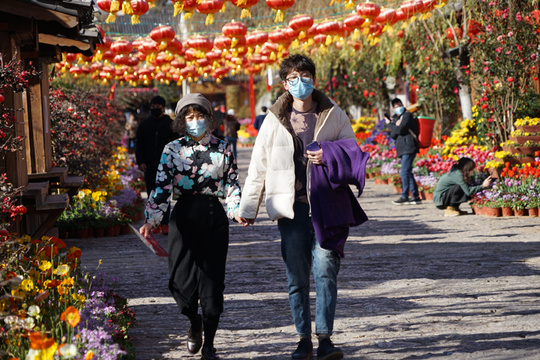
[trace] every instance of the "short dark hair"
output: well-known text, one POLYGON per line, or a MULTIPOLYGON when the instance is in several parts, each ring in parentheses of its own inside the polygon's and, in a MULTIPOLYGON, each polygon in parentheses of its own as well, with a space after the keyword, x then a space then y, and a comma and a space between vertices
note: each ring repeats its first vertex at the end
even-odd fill
POLYGON ((261 109, 264 113, 265 112, 269 109, 265 106, 262 106, 261 109))
POLYGON ((152 98, 150 102, 150 105, 156 104, 161 105, 164 107, 166 106, 166 101, 163 97, 159 96, 156 96, 152 98))
POLYGON ((209 114, 206 109, 202 106, 197 104, 192 104, 182 108, 176 116, 171 126, 173 131, 179 134, 186 134, 186 123, 185 118, 189 111, 195 111, 199 112, 203 114, 206 121, 207 129, 211 131, 217 128, 218 124, 216 120, 213 115, 209 114))
POLYGON ((394 106, 397 104, 403 104, 401 100, 400 99, 396 97, 397 98, 392 99, 391 103, 393 107, 394 106))
POLYGON ((296 71, 300 72, 307 71, 315 78, 316 74, 316 67, 313 61, 308 57, 303 55, 295 54, 284 59, 281 63, 279 73, 281 80, 285 81, 287 77, 291 72, 296 71))

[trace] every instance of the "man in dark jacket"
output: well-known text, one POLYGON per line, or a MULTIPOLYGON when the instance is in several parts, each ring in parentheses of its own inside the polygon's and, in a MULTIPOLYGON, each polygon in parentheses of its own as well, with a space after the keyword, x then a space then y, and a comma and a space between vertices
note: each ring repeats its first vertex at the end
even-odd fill
MULTIPOLYGON (((156 175, 162 152, 166 144, 178 138, 180 136, 171 130, 172 119, 164 113, 166 103, 164 98, 160 96, 156 96, 151 101, 150 106, 151 116, 140 123, 137 130, 136 140, 136 160, 140 170, 144 172, 145 181, 148 197, 155 187, 156 175)), ((164 235, 168 233, 168 216, 164 216, 160 227, 154 230, 154 232, 162 232, 164 235)))
POLYGON ((392 203, 397 205, 410 204, 420 204, 421 202, 419 195, 418 187, 412 171, 414 159, 419 149, 418 135, 418 131, 415 119, 411 113, 406 111, 400 99, 395 98, 391 101, 395 113, 392 119, 384 118, 391 131, 390 135, 396 142, 396 147, 397 157, 401 159, 401 170, 400 174, 402 183, 402 193, 400 198, 392 203), (409 191, 412 195, 413 199, 409 201, 409 191))

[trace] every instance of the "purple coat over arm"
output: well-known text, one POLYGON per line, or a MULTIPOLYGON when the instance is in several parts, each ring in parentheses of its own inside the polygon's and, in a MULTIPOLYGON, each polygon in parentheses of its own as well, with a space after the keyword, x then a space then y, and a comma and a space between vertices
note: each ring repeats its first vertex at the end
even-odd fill
POLYGON ((336 251, 340 257, 344 257, 344 246, 349 234, 349 228, 360 225, 369 219, 355 197, 349 185, 356 185, 358 192, 358 198, 362 193, 365 182, 365 169, 369 154, 362 151, 354 139, 341 139, 330 142, 324 142, 320 144, 323 151, 323 165, 312 165, 311 172, 310 200, 312 221, 315 233, 321 247, 325 249, 336 251))

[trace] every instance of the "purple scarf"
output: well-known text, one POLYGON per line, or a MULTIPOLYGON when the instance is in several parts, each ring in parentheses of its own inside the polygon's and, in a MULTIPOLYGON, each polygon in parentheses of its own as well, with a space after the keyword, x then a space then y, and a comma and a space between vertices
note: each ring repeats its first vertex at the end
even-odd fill
POLYGON ((349 185, 356 185, 358 192, 358 198, 362 193, 365 182, 365 169, 369 154, 362 152, 354 139, 343 139, 335 141, 320 143, 323 153, 323 165, 312 165, 311 172, 310 200, 312 221, 317 239, 322 248, 336 251, 340 257, 344 257, 344 246, 349 234, 349 228, 360 225, 369 219, 368 218, 350 189, 349 185))

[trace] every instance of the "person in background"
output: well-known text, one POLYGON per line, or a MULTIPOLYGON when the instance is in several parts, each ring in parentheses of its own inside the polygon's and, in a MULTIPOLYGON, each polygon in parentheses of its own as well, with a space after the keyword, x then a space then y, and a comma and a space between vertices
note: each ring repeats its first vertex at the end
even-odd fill
POLYGON ((139 124, 138 119, 134 110, 130 110, 126 117, 126 122, 125 127, 127 139, 127 147, 129 153, 135 153, 136 143, 137 129, 139 124))
POLYGON ((262 106, 261 109, 262 113, 257 116, 256 117, 254 121, 254 126, 257 131, 259 131, 266 116, 267 110, 268 110, 266 106, 262 106))
POLYGON ((215 104, 213 113, 217 124, 217 126, 215 130, 213 130, 213 135, 219 138, 220 139, 224 140, 224 136, 223 133, 224 129, 223 122, 225 115, 223 107, 219 105, 215 104))
POLYGON ((397 205, 410 204, 421 204, 421 200, 419 196, 418 186, 412 171, 414 161, 416 154, 419 150, 418 131, 415 119, 411 113, 405 109, 400 99, 394 97, 392 104, 395 113, 391 120, 385 115, 385 120, 388 126, 391 131, 390 135, 396 142, 396 149, 397 157, 401 159, 401 169, 400 173, 402 185, 402 190, 401 197, 392 203, 397 205), (413 199, 409 199, 409 193, 413 195, 413 199))
POLYGON ((146 220, 139 232, 144 236, 148 236, 152 227, 160 223, 169 206, 171 197, 177 201, 171 216, 171 226, 168 238, 169 288, 182 314, 188 317, 191 326, 188 331, 187 348, 189 353, 196 354, 202 348, 202 360, 214 360, 219 358, 214 347, 214 339, 219 324, 220 316, 223 311, 225 270, 229 239, 229 218, 239 221, 238 210, 241 193, 237 168, 231 153, 230 146, 224 141, 213 136, 210 132, 218 125, 213 117, 211 103, 202 94, 192 93, 184 96, 177 104, 173 126, 173 130, 186 135, 167 144, 163 151, 158 169, 155 188, 150 195, 146 208, 146 220), (226 211, 218 199, 225 198, 226 211), (199 302, 202 310, 202 317, 198 312, 199 302))
MULTIPOLYGON (((157 96, 151 99, 150 106, 151 116, 141 122, 137 129, 136 138, 136 160, 140 170, 144 173, 147 194, 149 195, 155 187, 157 171, 162 152, 166 144, 178 138, 180 136, 172 130, 172 119, 164 113, 166 103, 164 97, 157 96)), ((153 231, 156 233, 168 234, 169 215, 163 217, 161 224, 157 224, 153 231)))
POLYGON ((440 178, 436 186, 433 196, 433 201, 437 208, 445 210, 444 217, 452 217, 467 214, 467 212, 459 210, 460 204, 469 201, 471 196, 490 186, 492 182, 492 177, 490 176, 485 179, 481 185, 470 186, 471 176, 476 166, 474 160, 465 157, 460 159, 454 164, 449 172, 440 178))
MULTIPOLYGON (((291 355, 292 359, 310 359, 313 355, 310 297, 310 271, 314 275, 316 292, 315 332, 318 338, 317 360, 336 360, 344 358, 343 352, 331 342, 337 299, 337 278, 341 261, 340 254, 334 249, 321 246, 315 232, 308 197, 317 191, 309 188, 313 167, 322 165, 323 151, 317 142, 334 142, 347 139, 356 139, 348 117, 337 105, 322 92, 313 88, 317 69, 311 59, 302 55, 292 55, 282 61, 279 72, 285 91, 272 106, 256 139, 240 206, 241 223, 246 226, 254 223, 264 191, 266 194, 266 208, 270 219, 277 220, 281 238, 281 250, 287 273, 290 306, 299 340, 296 350, 291 355)), ((334 214, 322 213, 324 218, 334 214)))
POLYGON ((229 109, 223 120, 224 130, 224 139, 231 145, 233 154, 235 159, 237 159, 237 141, 238 135, 237 135, 239 128, 240 130, 240 125, 237 118, 236 118, 234 109, 229 109))

